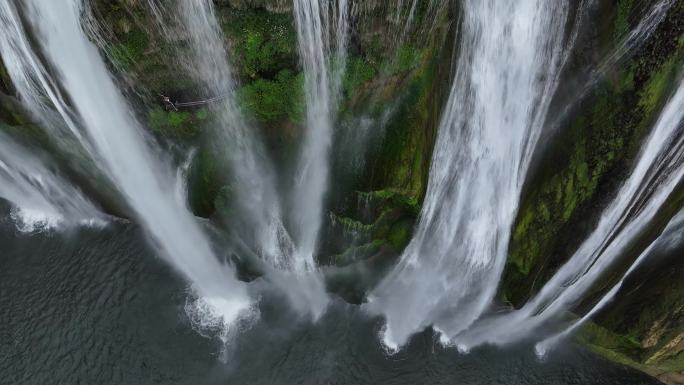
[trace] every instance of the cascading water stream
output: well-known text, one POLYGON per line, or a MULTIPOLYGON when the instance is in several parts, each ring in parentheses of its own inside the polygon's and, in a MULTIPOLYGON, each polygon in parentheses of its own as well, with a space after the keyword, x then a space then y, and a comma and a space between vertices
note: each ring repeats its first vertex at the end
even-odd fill
POLYGON ((386 317, 383 342, 393 350, 405 344, 411 334, 431 325, 449 337, 468 327, 488 306, 495 293, 506 258, 509 237, 525 175, 559 76, 563 33, 568 7, 566 1, 526 0, 503 4, 495 1, 467 0, 463 5, 464 15, 460 57, 448 104, 443 115, 434 152, 427 193, 415 235, 397 265, 369 296, 366 310, 386 317))
POLYGON ((684 82, 680 81, 679 87, 663 110, 643 148, 632 172, 617 194, 615 199, 605 210, 596 228, 569 260, 545 285, 535 297, 519 310, 509 314, 482 321, 472 329, 457 338, 457 342, 466 348, 487 342, 499 344, 508 343, 526 337, 541 325, 569 310, 590 290, 592 285, 608 270, 637 236, 644 231, 684 176, 684 131, 682 127, 684 116, 684 82), (520 325, 513 333, 508 326, 512 324, 520 325))
MULTIPOLYGON (((173 174, 151 155, 155 153, 141 133, 142 129, 111 77, 95 45, 88 40, 81 23, 82 5, 78 0, 56 2, 49 0, 30 0, 20 7, 8 5, 2 8, 3 19, 21 20, 17 15, 23 10, 30 30, 38 36, 42 53, 55 75, 49 82, 40 82, 40 87, 26 88, 18 92, 23 95, 40 92, 32 98, 23 97, 22 102, 30 104, 46 96, 74 134, 90 153, 94 162, 117 188, 160 253, 164 257, 191 282, 196 293, 201 298, 202 309, 209 311, 211 316, 225 328, 244 315, 250 305, 245 285, 237 280, 234 273, 228 266, 221 264, 212 251, 208 239, 183 202, 176 199, 173 174)), ((27 56, 39 57, 26 49, 8 53, 25 55, 22 59, 10 58, 13 63, 28 63, 27 56)), ((37 75, 34 68, 23 67, 23 73, 37 75)), ((12 78, 19 87, 27 82, 19 82, 12 78)), ((47 71, 39 74, 47 79, 47 71)), ((13 33, 23 33, 20 28, 13 33)), ((2 51, 3 57, 9 52, 2 51)))
MULTIPOLYGON (((235 101, 235 88, 232 71, 221 30, 218 25, 211 1, 182 0, 177 5, 174 16, 178 21, 176 26, 189 36, 191 53, 180 60, 184 67, 201 85, 207 95, 222 97, 220 102, 209 106, 219 117, 218 129, 211 135, 218 140, 214 144, 217 154, 225 159, 229 169, 231 185, 236 194, 235 201, 239 218, 233 218, 232 222, 244 240, 251 244, 257 253, 267 259, 277 268, 286 268, 289 262, 292 246, 288 235, 282 226, 281 210, 275 186, 275 176, 265 150, 251 128, 247 124, 235 101)), ((150 7, 157 18, 161 17, 161 11, 154 1, 150 1, 150 7)), ((160 26, 165 26, 164 20, 158 20, 160 26)), ((169 31, 165 31, 165 35, 169 36, 169 31)))
POLYGON ((617 295, 625 281, 636 269, 640 267, 655 254, 655 250, 661 247, 676 246, 682 243, 682 234, 684 234, 684 211, 680 211, 670 222, 660 236, 648 246, 630 267, 624 275, 598 302, 594 307, 581 318, 568 327, 564 331, 546 339, 538 343, 535 347, 537 355, 544 356, 561 341, 566 338, 608 305, 617 295))
MULTIPOLYGON (((584 83, 568 100, 550 123, 549 131, 554 131, 581 100, 596 86, 597 82, 601 79, 627 56, 647 40, 664 19, 674 2, 670 0, 661 0, 650 7, 650 9, 640 21, 618 44, 588 75, 588 79, 584 83)), ((589 14, 588 10, 596 2, 593 0, 586 0, 581 2, 577 11, 576 23, 574 27, 569 46, 574 46, 583 23, 583 19, 589 14)), ((566 63, 572 58, 572 51, 568 50, 562 62, 566 63)))
POLYGON ((675 2, 674 0, 660 0, 653 5, 650 10, 642 19, 637 26, 626 35, 611 54, 600 66, 598 70, 599 73, 604 72, 605 70, 619 61, 631 51, 645 41, 654 31, 666 16, 668 11, 675 2))
POLYGON ((310 270, 315 268, 314 255, 323 218, 323 203, 328 181, 329 165, 329 152, 332 142, 332 123, 342 71, 345 64, 345 52, 347 29, 347 0, 337 0, 338 10, 331 9, 329 2, 316 0, 295 0, 294 9, 301 60, 305 75, 306 115, 307 128, 303 143, 293 190, 292 213, 298 270, 310 270), (329 42, 332 35, 337 37, 335 44, 329 42), (328 64, 332 61, 335 69, 331 71, 328 64), (335 24, 329 19, 336 15, 335 24))
MULTIPOLYGON (((333 123, 340 85, 346 62, 346 46, 348 30, 348 5, 346 0, 331 2, 315 0, 294 0, 294 10, 300 57, 305 76, 306 114, 306 128, 291 195, 290 226, 295 248, 293 258, 294 269, 298 274, 307 276, 310 288, 304 291, 323 291, 323 281, 318 273, 314 256, 323 219, 324 198, 328 185, 330 154, 333 132, 333 123)), ((318 313, 327 305, 323 302, 318 313)))
MULTIPOLYGON (((294 308, 303 313, 309 313, 317 319, 325 308, 328 300, 323 283, 314 268, 315 264, 304 262, 306 253, 299 253, 290 235, 283 225, 284 219, 277 192, 273 168, 262 144, 247 124, 235 101, 235 96, 233 76, 222 34, 210 1, 195 1, 185 0, 180 2, 173 18, 177 21, 173 26, 180 29, 191 38, 191 54, 181 58, 181 62, 209 94, 221 96, 222 102, 212 108, 219 114, 221 127, 215 135, 221 139, 216 152, 226 157, 236 195, 237 217, 230 220, 240 236, 267 264, 261 266, 266 276, 290 301, 294 308)), ((171 28, 160 19, 163 13, 154 1, 149 0, 149 6, 167 36, 171 28)))

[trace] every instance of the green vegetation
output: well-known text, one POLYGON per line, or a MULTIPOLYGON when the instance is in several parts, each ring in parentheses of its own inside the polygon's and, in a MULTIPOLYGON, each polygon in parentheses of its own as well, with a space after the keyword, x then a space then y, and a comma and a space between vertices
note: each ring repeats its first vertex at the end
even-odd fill
POLYGON ((272 77, 285 69, 293 69, 296 65, 297 56, 296 47, 296 36, 293 26, 293 21, 290 14, 276 14, 257 9, 238 10, 231 9, 225 19, 224 28, 235 42, 236 63, 242 76, 254 79, 272 77))
POLYGON ((396 71, 403 72, 407 71, 412 70, 419 66, 423 59, 423 52, 415 47, 405 45, 400 47, 397 54, 397 66, 396 71))
POLYGON ((361 245, 362 246, 351 247, 340 254, 331 257, 331 261, 337 266, 346 266, 358 261, 367 259, 376 254, 380 251, 382 247, 386 244, 384 240, 374 240, 374 241, 361 245))
POLYGON ((224 188, 220 183, 217 174, 219 173, 216 163, 216 156, 208 145, 199 149, 190 169, 189 181, 188 198, 192 209, 195 214, 204 217, 210 217, 216 212, 217 204, 221 205, 227 202, 230 195, 229 190, 224 188))
POLYGON ((296 38, 291 15, 270 13, 262 9, 224 9, 223 26, 234 45, 234 62, 243 80, 249 80, 237 91, 240 107, 258 122, 271 126, 289 121, 299 123, 303 121, 305 108, 303 88, 304 80, 303 74, 297 72, 296 67, 297 63, 296 38))
POLYGON ((396 190, 380 190, 369 192, 358 192, 359 198, 372 208, 372 223, 367 224, 349 217, 339 216, 331 213, 333 226, 353 235, 355 240, 363 244, 359 246, 353 246, 339 254, 331 257, 331 261, 340 267, 353 262, 369 258, 378 253, 381 249, 398 254, 402 252, 409 242, 419 209, 415 198, 396 190))
POLYGON ((194 112, 188 111, 167 111, 157 106, 148 112, 148 125, 151 130, 167 137, 184 140, 191 139, 199 135, 201 123, 209 118, 209 112, 205 109, 198 110, 194 112))
POLYGON ((361 88, 366 83, 375 77, 376 73, 376 69, 367 61, 364 58, 354 57, 348 60, 345 76, 343 80, 343 90, 347 98, 352 98, 359 88, 361 88))
POLYGON ((615 22, 614 31, 614 39, 616 45, 627 33, 629 29, 629 18, 630 14, 633 4, 634 0, 618 0, 617 7, 617 12, 615 22))
POLYGON ((408 45, 404 45, 399 47, 396 53, 396 56, 390 60, 381 64, 381 72, 387 76, 409 71, 415 69, 421 65, 425 58, 425 53, 421 50, 408 45))
POLYGON ((400 207, 409 211, 417 215, 420 209, 420 205, 416 197, 408 195, 398 190, 390 189, 380 190, 365 193, 359 193, 361 197, 367 200, 370 199, 388 202, 392 207, 400 207))
POLYGON ((587 322, 583 324, 577 337, 579 341, 587 345, 601 346, 603 352, 609 352, 616 357, 619 357, 619 362, 624 363, 633 362, 630 356, 638 354, 642 346, 634 336, 624 336, 616 334, 592 322, 587 322))
POLYGON ((684 351, 680 351, 670 357, 658 357, 657 361, 652 358, 642 359, 645 355, 645 349, 636 337, 631 335, 620 335, 613 332, 592 322, 585 322, 576 338, 581 343, 594 353, 608 360, 615 362, 643 371, 652 375, 658 375, 669 372, 681 372, 684 368, 684 351))
POLYGON ((414 222, 410 220, 403 220, 397 222, 390 227, 389 232, 387 239, 389 243, 397 252, 401 252, 407 246, 410 241, 412 233, 413 227, 414 222))
POLYGON ((262 123, 268 123, 280 121, 287 118, 295 122, 301 122, 304 118, 305 105, 303 87, 304 79, 303 74, 295 75, 289 70, 281 70, 274 80, 260 79, 254 81, 241 88, 238 92, 238 96, 241 107, 262 123))
POLYGON ((363 223, 347 217, 342 217, 333 215, 333 221, 336 226, 340 226, 346 231, 357 233, 363 233, 370 234, 373 230, 374 226, 363 223))
POLYGON ((644 108, 646 114, 649 115, 655 112, 660 103, 662 103, 662 97, 669 89, 672 85, 677 74, 678 64, 680 64, 679 55, 677 55, 669 60, 656 71, 652 75, 645 87, 640 96, 639 106, 644 108))
POLYGON ((404 93, 404 97, 393 116, 387 124, 385 138, 382 144, 382 150, 377 156, 376 163, 379 168, 375 182, 384 187, 404 191, 417 200, 422 196, 427 176, 428 162, 432 143, 428 142, 428 130, 436 124, 431 108, 434 108, 433 101, 434 74, 433 63, 429 60, 424 60, 406 87, 404 93), (392 165, 384 168, 383 165, 392 165))

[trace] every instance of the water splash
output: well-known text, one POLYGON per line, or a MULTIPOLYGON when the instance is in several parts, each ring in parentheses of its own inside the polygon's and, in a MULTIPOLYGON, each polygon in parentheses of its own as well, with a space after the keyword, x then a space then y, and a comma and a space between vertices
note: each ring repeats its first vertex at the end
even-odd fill
POLYGON ((0 134, 0 198, 7 200, 13 205, 10 214, 18 229, 23 232, 33 232, 52 229, 65 225, 77 224, 86 225, 102 225, 106 224, 105 217, 80 191, 69 184, 57 172, 50 170, 43 161, 4 134, 0 134))
POLYGON ((558 81, 562 49, 562 38, 568 7, 565 1, 526 0, 501 4, 497 2, 473 0, 464 2, 460 57, 448 104, 443 115, 434 152, 427 193, 415 235, 395 268, 369 296, 366 310, 385 317, 388 326, 382 342, 391 347, 401 347, 413 333, 431 325, 450 337, 468 327, 484 310, 494 296, 505 261, 509 237, 523 183, 532 153, 539 138, 546 111, 558 81))

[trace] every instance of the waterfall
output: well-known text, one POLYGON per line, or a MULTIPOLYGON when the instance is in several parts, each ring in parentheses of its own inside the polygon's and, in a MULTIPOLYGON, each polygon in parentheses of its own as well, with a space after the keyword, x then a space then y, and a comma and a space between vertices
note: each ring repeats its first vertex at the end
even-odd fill
MULTIPOLYGON (((301 274, 310 274, 316 270, 315 254, 320 230, 324 215, 324 199, 327 188, 329 173, 329 155, 333 133, 333 123, 340 84, 346 61, 346 47, 348 28, 348 5, 346 0, 338 0, 336 10, 333 2, 314 0, 295 0, 294 9, 300 57, 305 76, 306 114, 306 128, 291 195, 290 223, 295 246, 294 257, 294 269, 301 274)), ((311 279, 311 286, 322 286, 321 277, 315 277, 311 279)))
POLYGON ((494 1, 466 0, 463 5, 463 20, 458 67, 447 106, 442 118, 434 151, 426 196, 414 237, 394 268, 369 295, 366 311, 384 316, 386 324, 381 336, 387 348, 396 349, 405 343, 411 334, 431 325, 447 338, 466 328, 480 316, 495 294, 507 255, 508 241, 530 158, 540 135, 546 112, 558 80, 568 6, 565 1, 530 0, 503 3, 494 1))
POLYGON ((303 267, 301 254, 295 252, 295 244, 284 225, 284 214, 276 189, 274 169, 262 143, 254 132, 254 128, 248 126, 243 115, 236 103, 234 77, 223 38, 211 1, 181 1, 173 17, 172 28, 162 20, 164 13, 154 0, 148 0, 148 6, 167 37, 174 27, 189 37, 192 50, 180 60, 186 70, 193 75, 207 93, 221 97, 223 102, 212 107, 212 111, 218 114, 221 127, 212 134, 217 140, 216 153, 225 156, 224 160, 229 164, 232 186, 236 192, 235 203, 238 215, 230 220, 242 243, 248 244, 266 263, 261 266, 267 280, 274 284, 287 298, 295 309, 318 318, 327 305, 328 298, 322 281, 310 263, 303 267))
MULTIPOLYGON (((23 64, 42 56, 50 66, 51 71, 36 72, 37 66, 22 68, 22 72, 46 81, 30 83, 35 87, 26 87, 26 83, 13 76, 16 86, 25 88, 19 91, 22 101, 34 109, 33 103, 45 97, 91 156, 92 160, 118 190, 161 255, 191 282, 193 288, 212 317, 226 327, 245 314, 250 305, 245 285, 236 279, 234 271, 217 259, 206 236, 183 202, 178 200, 172 171, 164 168, 155 155, 160 152, 142 134, 142 129, 108 71, 96 46, 89 41, 85 31, 89 26, 80 22, 83 6, 79 0, 54 1, 48 0, 29 0, 20 8, 5 3, 1 9, 3 20, 22 20, 18 12, 23 11, 27 26, 39 39, 40 56, 29 48, 1 53, 13 55, 18 54, 23 58, 10 58, 10 62, 23 64), (24 95, 40 93, 29 99, 24 95)), ((23 34, 22 28, 15 28, 12 33, 23 34)), ((23 35, 19 40, 28 41, 23 35)))
POLYGON ((12 204, 11 215, 20 231, 31 232, 38 230, 55 228, 65 224, 104 224, 103 215, 80 191, 69 184, 56 172, 51 170, 44 161, 5 135, 0 133, 0 198, 7 200, 12 204))
MULTIPOLYGON (((94 41, 99 40, 85 0, 0 1, 0 54, 21 102, 42 125, 62 157, 76 157, 110 183, 160 256, 191 284, 185 309, 195 329, 229 339, 235 332, 237 323, 257 313, 252 299, 264 292, 281 292, 295 309, 319 319, 330 301, 316 259, 330 177, 330 161, 343 76, 346 67, 351 13, 349 0, 292 0, 306 99, 306 120, 291 185, 285 198, 279 197, 277 168, 236 97, 236 82, 226 44, 212 0, 179 0, 166 9, 155 0, 146 1, 170 43, 189 43, 174 53, 182 71, 188 72, 211 103, 211 146, 223 159, 225 182, 235 192, 230 229, 238 249, 265 262, 254 268, 264 274, 249 285, 241 281, 223 254, 214 249, 202 226, 187 207, 187 176, 195 152, 176 171, 166 165, 166 156, 146 131, 122 93, 94 41)), ((412 335, 431 326, 445 343, 465 351, 484 344, 506 345, 530 337, 578 306, 624 259, 680 190, 684 176, 684 78, 680 78, 635 159, 630 172, 588 236, 570 257, 521 309, 502 314, 489 312, 508 257, 509 242, 524 184, 542 134, 556 128, 547 118, 565 63, 573 64, 574 54, 570 49, 580 37, 581 20, 592 0, 580 1, 574 13, 568 0, 462 0, 454 78, 439 125, 425 198, 412 239, 390 271, 370 293, 362 309, 385 320, 380 338, 390 352, 407 344, 412 335)), ((19 230, 28 232, 66 224, 103 223, 104 214, 46 157, 0 132, 0 198, 10 203, 11 214, 19 230)), ((664 244, 681 237, 684 215, 680 211, 657 238, 632 262, 590 310, 557 332, 537 337, 536 351, 542 355, 604 308, 618 293, 626 279, 664 244)), ((582 98, 607 71, 654 32, 675 0, 657 0, 646 15, 596 70, 571 104, 582 98)), ((442 0, 398 0, 396 11, 391 4, 369 5, 391 9, 384 15, 398 25, 394 50, 426 28, 417 23, 424 13, 436 15, 448 5, 442 0)), ((376 269, 369 259, 345 270, 350 272, 376 269)), ((415 75, 404 71, 391 77, 410 79, 415 75)), ((375 229, 385 225, 379 220, 363 228, 375 229)), ((413 212, 400 217, 402 227, 413 212)), ((361 130, 372 125, 359 119, 361 130)), ((572 112, 567 104, 560 115, 572 112)))
POLYGON ((306 115, 307 130, 305 134, 292 194, 292 213, 298 270, 312 270, 315 266, 314 255, 323 218, 324 196, 327 188, 329 169, 329 155, 333 132, 332 122, 337 101, 339 86, 345 61, 345 49, 347 37, 347 0, 337 0, 337 10, 331 8, 332 2, 313 0, 295 0, 294 9, 301 60, 305 75, 306 115), (337 37, 334 43, 330 42, 331 36, 337 37), (332 61, 333 71, 328 67, 332 61))
POLYGON ((640 255, 623 276, 598 302, 589 312, 581 318, 573 323, 563 331, 538 343, 535 347, 536 353, 540 356, 545 356, 547 352, 589 320, 595 315, 602 310, 615 298, 627 278, 648 259, 653 257, 657 249, 662 247, 667 248, 681 244, 684 227, 684 211, 681 211, 673 217, 664 230, 640 255))
POLYGON ((605 209, 597 226, 569 260, 555 274, 545 285, 538 294, 519 310, 512 313, 486 320, 458 338, 458 343, 465 347, 477 345, 485 342, 502 344, 511 342, 527 336, 546 322, 557 317, 577 303, 590 290, 592 285, 620 258, 636 237, 644 231, 684 177, 684 131, 682 127, 684 116, 684 81, 680 81, 679 87, 667 103, 641 151, 630 177, 624 182, 614 201, 605 209), (521 325, 514 331, 510 331, 510 324, 521 325))
MULTIPOLYGON (((275 185, 275 175, 265 150, 251 127, 248 126, 236 103, 234 77, 225 46, 223 36, 218 24, 211 1, 183 0, 175 10, 178 29, 183 30, 182 34, 189 36, 191 52, 180 60, 186 70, 198 81, 208 97, 222 97, 220 102, 210 106, 212 112, 217 114, 219 121, 217 129, 213 130, 215 152, 222 157, 231 177, 227 178, 236 194, 234 200, 239 218, 232 218, 231 222, 242 238, 255 249, 257 253, 279 268, 286 268, 292 247, 288 235, 283 228, 281 210, 275 185)), ((156 18, 162 17, 160 8, 151 0, 150 7, 156 18)), ((167 24, 162 20, 158 20, 161 27, 167 24)), ((165 30, 164 33, 167 37, 171 31, 165 30)))
POLYGON ((674 0, 660 0, 652 6, 650 10, 642 19, 637 26, 626 35, 607 59, 600 65, 599 72, 605 71, 608 67, 613 65, 623 58, 629 52, 644 42, 650 36, 665 17, 670 7, 674 4, 674 0))

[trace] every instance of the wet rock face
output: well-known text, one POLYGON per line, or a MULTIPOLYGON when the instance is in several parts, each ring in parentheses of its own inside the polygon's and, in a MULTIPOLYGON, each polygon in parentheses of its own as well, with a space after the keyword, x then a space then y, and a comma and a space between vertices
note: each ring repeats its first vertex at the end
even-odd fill
POLYGON ((12 94, 14 91, 9 77, 2 61, 2 57, 0 57, 0 92, 1 92, 7 95, 12 94))

